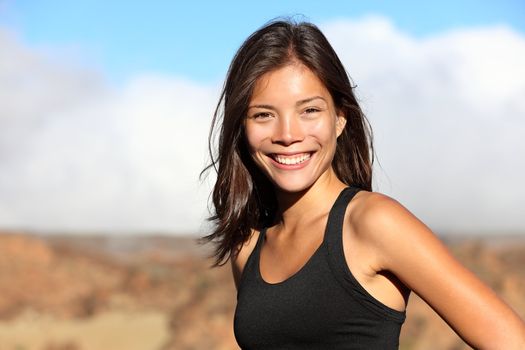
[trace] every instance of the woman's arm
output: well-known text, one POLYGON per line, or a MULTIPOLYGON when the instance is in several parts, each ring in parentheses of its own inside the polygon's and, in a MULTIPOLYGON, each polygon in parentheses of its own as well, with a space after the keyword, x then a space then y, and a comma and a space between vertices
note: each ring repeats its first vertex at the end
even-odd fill
POLYGON ((458 262, 447 249, 426 226, 395 200, 381 194, 371 193, 365 199, 359 217, 357 229, 365 236, 380 258, 380 269, 392 272, 408 287, 416 293, 432 307, 461 337, 464 341, 475 348, 484 349, 525 349, 525 325, 518 315, 472 273, 458 262))

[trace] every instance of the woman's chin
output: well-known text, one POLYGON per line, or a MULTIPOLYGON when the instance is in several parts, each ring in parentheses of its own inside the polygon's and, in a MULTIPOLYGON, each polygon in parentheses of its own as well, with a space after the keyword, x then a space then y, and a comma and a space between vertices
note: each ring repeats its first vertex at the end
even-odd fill
POLYGON ((284 174, 273 174, 268 177, 278 191, 286 193, 298 193, 306 191, 320 181, 325 182, 334 171, 329 168, 320 174, 316 171, 303 171, 284 174))
POLYGON ((309 189, 313 184, 313 182, 309 181, 274 181, 274 185, 275 185, 277 190, 282 192, 289 193, 298 193, 303 192, 309 189))

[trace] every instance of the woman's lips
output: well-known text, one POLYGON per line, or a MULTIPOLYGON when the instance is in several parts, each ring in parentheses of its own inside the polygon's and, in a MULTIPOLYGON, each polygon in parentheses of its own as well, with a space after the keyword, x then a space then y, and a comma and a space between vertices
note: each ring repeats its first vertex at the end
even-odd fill
POLYGON ((270 155, 270 157, 275 165, 279 168, 286 169, 298 169, 304 167, 312 157, 313 152, 304 152, 306 153, 286 154, 279 154, 275 153, 270 155))

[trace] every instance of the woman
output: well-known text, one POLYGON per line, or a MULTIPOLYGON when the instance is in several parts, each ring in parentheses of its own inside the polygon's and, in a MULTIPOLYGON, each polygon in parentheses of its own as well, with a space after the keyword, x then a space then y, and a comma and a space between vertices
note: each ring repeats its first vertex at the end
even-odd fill
POLYGON ((349 78, 337 55, 319 29, 312 24, 275 21, 258 30, 246 40, 233 59, 212 125, 211 143, 215 130, 219 127, 218 154, 212 156, 212 165, 218 173, 213 195, 215 230, 203 240, 216 242, 215 266, 231 259, 233 275, 238 292, 234 323, 235 336, 240 346, 246 349, 389 349, 398 347, 400 329, 405 317, 405 309, 410 291, 417 293, 468 343, 475 348, 498 349, 525 349, 525 328, 522 320, 487 287, 457 262, 428 228, 395 200, 371 190, 373 146, 367 122, 355 98, 349 78))

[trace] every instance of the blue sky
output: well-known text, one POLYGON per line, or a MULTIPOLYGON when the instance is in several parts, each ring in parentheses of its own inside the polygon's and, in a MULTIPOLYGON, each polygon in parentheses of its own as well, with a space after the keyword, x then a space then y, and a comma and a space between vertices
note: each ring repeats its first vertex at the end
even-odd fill
POLYGON ((357 86, 356 93, 372 125, 378 162, 374 170, 374 189, 394 197, 436 231, 477 233, 524 232, 523 209, 525 205, 525 138, 525 6, 523 1, 267 1, 263 2, 113 1, 27 1, 0 0, 0 209, 0 228, 74 232, 78 231, 195 233, 206 230, 207 205, 213 177, 199 183, 199 174, 207 160, 207 137, 211 118, 229 62, 242 41, 257 28, 276 16, 295 15, 318 24, 334 47, 357 86))
POLYGON ((113 82, 120 82, 135 72, 146 71, 161 72, 204 82, 221 81, 233 54, 245 37, 268 20, 278 16, 299 14, 317 24, 340 18, 354 18, 372 14, 386 15, 399 28, 416 37, 424 37, 452 29, 502 24, 508 25, 521 32, 525 32, 525 2, 517 0, 489 1, 485 0, 443 1, 279 1, 273 0, 261 2, 239 1, 105 1, 101 0, 81 1, 0 1, 0 23, 16 31, 26 43, 33 45, 56 46, 72 50, 77 59, 87 61, 92 65, 97 65, 113 82))

